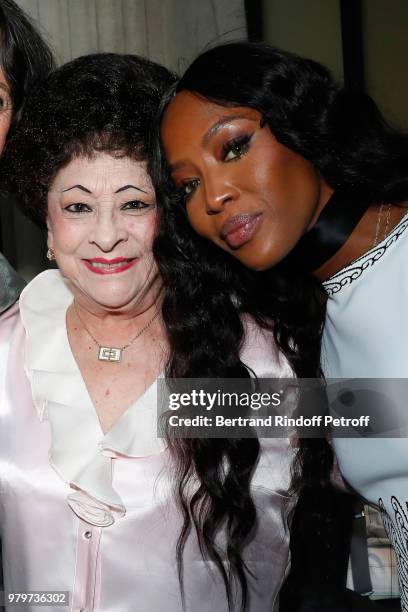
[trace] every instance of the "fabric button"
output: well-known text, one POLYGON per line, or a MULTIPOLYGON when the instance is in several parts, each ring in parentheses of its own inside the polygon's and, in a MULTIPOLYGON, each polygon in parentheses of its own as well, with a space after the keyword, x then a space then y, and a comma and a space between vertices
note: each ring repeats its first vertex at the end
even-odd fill
MULTIPOLYGON (((91 539, 92 535, 92 532, 88 530, 83 533, 84 538, 89 539, 91 539)), ((85 610, 81 611, 79 612, 85 612, 85 610)))

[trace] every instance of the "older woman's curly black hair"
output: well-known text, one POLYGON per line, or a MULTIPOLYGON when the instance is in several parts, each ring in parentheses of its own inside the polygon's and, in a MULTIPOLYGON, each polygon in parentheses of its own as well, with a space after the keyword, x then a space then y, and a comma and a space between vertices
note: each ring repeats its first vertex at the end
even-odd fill
POLYGON ((26 214, 40 224, 45 225, 48 190, 58 170, 78 155, 92 156, 94 152, 101 151, 117 156, 128 156, 135 159, 146 160, 148 155, 152 121, 163 92, 175 79, 174 75, 163 67, 146 59, 130 55, 96 54, 78 58, 56 70, 40 83, 30 96, 21 118, 19 128, 11 137, 2 162, 2 181, 14 195, 26 214))

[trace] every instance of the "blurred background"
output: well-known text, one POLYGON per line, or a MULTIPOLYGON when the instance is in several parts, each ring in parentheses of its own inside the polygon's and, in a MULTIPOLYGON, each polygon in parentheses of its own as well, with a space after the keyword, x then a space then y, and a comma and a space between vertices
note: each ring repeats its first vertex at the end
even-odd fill
MULTIPOLYGON (((210 46, 224 41, 237 39, 264 40, 281 48, 313 58, 329 67, 338 81, 367 92, 374 98, 390 122, 400 128, 408 130, 408 91, 405 64, 408 53, 408 0, 17 0, 18 4, 30 15, 54 50, 58 63, 63 63, 83 54, 104 51, 141 54, 181 73, 196 55, 210 46)), ((0 202, 0 247, 12 264, 26 280, 47 267, 45 233, 30 222, 9 202, 0 202)))

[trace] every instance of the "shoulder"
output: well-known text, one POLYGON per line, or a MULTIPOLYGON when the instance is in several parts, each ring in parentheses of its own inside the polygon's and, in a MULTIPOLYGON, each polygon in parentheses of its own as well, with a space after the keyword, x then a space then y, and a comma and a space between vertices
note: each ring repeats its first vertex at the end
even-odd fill
MULTIPOLYGON (((0 386, 2 394, 4 389, 8 386, 13 385, 21 385, 19 378, 22 372, 22 365, 24 361, 25 345, 25 330, 21 318, 19 303, 17 302, 7 310, 0 315, 0 386)), ((4 401, 4 396, 2 395, 2 401, 4 401)))
POLYGON ((244 315, 243 322, 245 331, 244 340, 241 349, 241 359, 246 366, 253 370, 257 377, 262 378, 293 378, 294 374, 285 356, 276 343, 272 329, 265 329, 255 322, 253 318, 248 315, 244 315))
POLYGON ((35 350, 42 350, 45 338, 48 338, 50 329, 56 330, 59 322, 63 333, 65 333, 65 315, 66 307, 73 298, 61 274, 56 270, 48 270, 35 277, 23 290, 18 301, 0 315, 0 346, 1 354, 0 359, 7 360, 10 348, 15 353, 23 348, 26 337, 30 337, 35 346, 35 350))

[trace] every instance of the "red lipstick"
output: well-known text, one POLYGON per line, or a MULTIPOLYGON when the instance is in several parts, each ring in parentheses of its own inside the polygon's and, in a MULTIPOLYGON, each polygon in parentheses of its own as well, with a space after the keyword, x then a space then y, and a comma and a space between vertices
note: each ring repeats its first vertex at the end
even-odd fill
POLYGON ((88 270, 89 270, 96 274, 107 275, 115 274, 126 271, 134 265, 139 260, 136 258, 127 258, 119 257, 110 259, 100 258, 95 258, 83 259, 83 261, 88 270))

